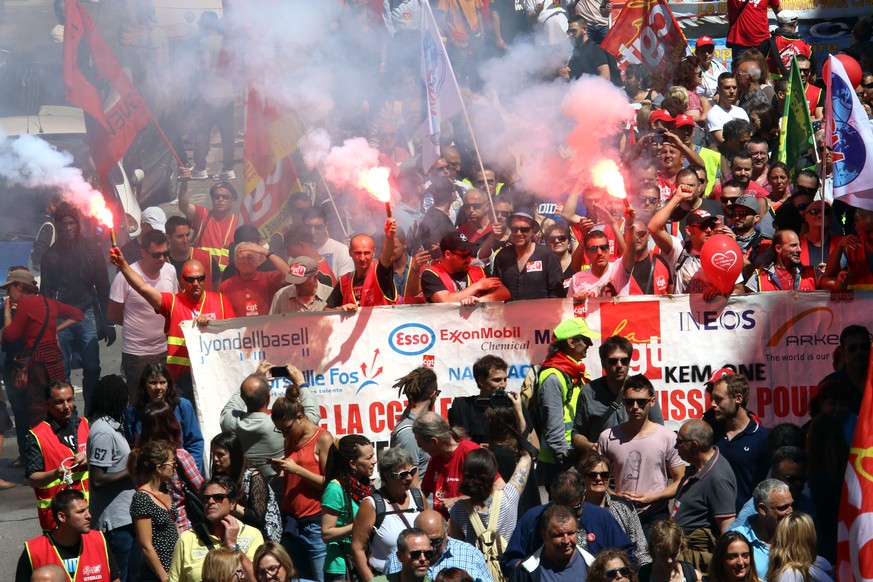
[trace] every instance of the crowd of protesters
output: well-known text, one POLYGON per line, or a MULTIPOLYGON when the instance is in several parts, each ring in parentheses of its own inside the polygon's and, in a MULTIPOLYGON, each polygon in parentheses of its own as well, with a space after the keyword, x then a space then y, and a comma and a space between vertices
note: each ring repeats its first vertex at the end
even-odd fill
MULTIPOLYGON (((733 51, 729 71, 714 58, 714 40, 701 36, 664 93, 654 90, 642 66, 619 73, 614 58, 601 48, 612 4, 507 2, 440 2, 434 7, 460 82, 476 101, 477 63, 529 38, 563 59, 542 74, 557 83, 595 74, 624 87, 630 111, 628 128, 609 141, 625 179, 625 201, 593 186, 565 195, 557 210, 521 186, 518 160, 479 160, 461 120, 442 133, 439 159, 422 168, 417 84, 399 82, 353 126, 364 127, 391 173, 394 219, 352 192, 339 192, 339 204, 305 192, 291 193, 293 216, 282 232, 265 241, 253 225, 241 224, 229 146, 231 97, 218 92, 207 131, 195 138, 193 174, 180 167, 177 217, 154 206, 143 211, 142 235, 108 254, 119 272, 110 284, 98 246, 87 239, 77 208, 61 200, 54 208, 55 241, 40 259, 40 285, 25 266, 8 272, 4 308, 4 383, 15 416, 20 466, 35 493, 42 536, 28 541, 17 566, 16 582, 34 579, 199 581, 290 580, 613 581, 660 580, 832 580, 836 554, 838 498, 870 358, 871 333, 859 324, 842 330, 832 373, 819 384, 807 424, 764 427, 748 405, 749 382, 729 369, 716 370, 705 384, 711 406, 702 417, 668 431, 650 381, 629 374, 634 348, 625 337, 601 338, 578 318, 555 327, 548 356, 518 394, 506 393, 507 365, 497 354, 481 357, 472 370, 480 395, 454 399, 448 421, 432 411, 441 380, 428 368, 413 369, 394 385, 408 401, 384 451, 359 434, 337 439, 323 428, 317 400, 299 369, 289 363, 286 395, 270 403, 270 363, 244 379, 221 413, 221 432, 207 446, 200 431, 183 323, 282 313, 333 311, 403 303, 457 303, 680 293, 723 295, 764 292, 863 289, 873 286, 873 212, 826 200, 833 160, 820 127, 812 149, 798 159, 777 161, 787 70, 796 58, 812 119, 821 120, 825 96, 809 46, 797 33, 798 17, 771 1, 779 28, 767 31, 767 2, 734 13, 727 44, 733 51), (700 253, 713 234, 731 238, 743 252, 744 267, 728 292, 709 281, 700 253), (225 152, 206 208, 191 202, 187 179, 207 180, 206 155, 212 125, 219 125, 225 152), (122 325, 122 375, 101 375, 98 340, 115 341, 114 323, 122 325), (76 412, 69 372, 75 361, 84 369, 85 415, 76 412), (604 377, 593 378, 582 361, 597 343, 604 377)), ((398 81, 414 76, 411 59, 397 58, 421 20, 419 2, 387 3, 377 42, 361 43, 356 63, 398 81)), ((869 115, 873 97, 870 21, 856 25, 851 53, 864 71, 856 94, 869 115)), ((207 62, 216 65, 221 27, 208 18, 207 62)), ((349 2, 349 18, 370 8, 349 2)))

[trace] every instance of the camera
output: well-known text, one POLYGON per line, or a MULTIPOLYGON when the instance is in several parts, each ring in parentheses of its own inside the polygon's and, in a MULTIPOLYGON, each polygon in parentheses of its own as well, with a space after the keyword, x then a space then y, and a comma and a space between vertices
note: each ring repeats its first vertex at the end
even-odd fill
POLYGON ((506 390, 498 389, 491 394, 489 401, 491 407, 496 408, 513 408, 513 400, 508 396, 506 390))

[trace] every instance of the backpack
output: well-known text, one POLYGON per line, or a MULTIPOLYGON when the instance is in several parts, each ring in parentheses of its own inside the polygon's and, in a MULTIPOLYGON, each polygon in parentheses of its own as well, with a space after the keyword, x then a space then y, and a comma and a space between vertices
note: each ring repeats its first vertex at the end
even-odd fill
POLYGON ((500 559, 504 552, 507 544, 501 535, 496 531, 498 522, 499 512, 503 494, 503 490, 498 490, 493 494, 489 517, 489 524, 486 528, 472 503, 467 499, 462 500, 469 520, 476 536, 475 546, 482 554, 495 582, 507 582, 507 577, 503 574, 500 564, 500 559))
MULTIPOLYGON (((521 394, 522 400, 528 407, 534 427, 538 434, 544 434, 544 425, 540 406, 539 395, 540 382, 539 378, 543 366, 537 365, 531 366, 526 375, 521 388, 521 394)), ((568 387, 572 387, 574 383, 572 379, 565 373, 556 369, 556 371, 563 376, 568 387)), ((566 399, 571 398, 572 393, 572 389, 567 389, 566 399)), ((564 402, 565 405, 569 403, 564 402)))
POLYGON ((380 490, 375 490, 371 495, 374 502, 376 518, 373 529, 373 533, 379 529, 384 521, 386 515, 400 515, 408 528, 413 526, 409 523, 402 514, 424 511, 424 505, 422 490, 416 488, 411 488, 410 492, 412 495, 414 506, 406 509, 394 508, 388 511, 385 499, 380 490))

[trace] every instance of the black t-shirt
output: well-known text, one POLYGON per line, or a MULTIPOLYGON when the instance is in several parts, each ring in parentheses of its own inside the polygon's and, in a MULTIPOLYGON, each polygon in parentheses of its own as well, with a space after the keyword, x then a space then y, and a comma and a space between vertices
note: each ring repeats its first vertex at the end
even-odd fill
POLYGON ((455 226, 447 214, 435 207, 431 207, 421 218, 418 225, 416 245, 426 250, 430 250, 434 245, 438 245, 443 236, 451 231, 455 230, 455 226))
MULTIPOLYGON (((477 404, 478 395, 454 398, 448 415, 450 425, 454 427, 463 427, 471 440, 480 445, 488 441, 488 429, 485 411, 488 406, 487 404, 477 404)), ((527 427, 532 427, 533 425, 527 408, 523 406, 522 411, 527 427)))
MULTIPOLYGON (((65 569, 73 579, 78 565, 78 561, 82 546, 81 541, 77 544, 73 546, 63 546, 57 543, 52 540, 65 569)), ((15 578, 15 582, 30 582, 33 571, 26 548, 22 553, 18 562, 15 578)), ((120 574, 113 554, 107 545, 107 551, 108 563, 110 571, 110 580, 115 580, 120 579, 120 574)), ((40 564, 38 567, 45 564, 40 564)))
MULTIPOLYGON (((376 277, 380 287, 388 293, 395 291, 393 276, 393 267, 384 267, 380 262, 376 262, 376 277)), ((343 306, 343 300, 341 282, 338 281, 327 301, 327 307, 332 308, 343 306)), ((362 286, 366 276, 359 278, 353 275, 353 287, 356 300, 360 303, 360 295, 362 286)), ((393 300, 394 296, 386 296, 389 300, 393 300)))
POLYGON ((519 0, 491 0, 490 6, 490 10, 499 15, 501 36, 506 44, 510 44, 517 36, 521 35, 530 34, 531 28, 523 3, 519 0))
POLYGON ((430 270, 424 270, 421 275, 421 287, 425 298, 429 303, 433 294, 443 291, 456 292, 466 289, 468 281, 468 272, 461 272, 449 275, 454 283, 454 289, 447 289, 442 280, 437 274, 430 270))
POLYGON ((577 43, 574 48, 568 64, 570 69, 571 75, 574 79, 580 78, 583 74, 592 75, 598 75, 597 69, 603 65, 610 66, 609 56, 599 44, 590 40, 584 43, 577 43))

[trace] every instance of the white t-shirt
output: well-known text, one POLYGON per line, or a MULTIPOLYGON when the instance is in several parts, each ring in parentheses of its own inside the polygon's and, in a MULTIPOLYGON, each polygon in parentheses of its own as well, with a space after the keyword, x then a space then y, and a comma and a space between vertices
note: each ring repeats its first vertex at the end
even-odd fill
POLYGON ((349 248, 336 240, 329 238, 322 247, 319 248, 317 252, 325 258, 337 279, 347 273, 354 271, 354 263, 349 253, 349 248))
MULTIPOLYGON (((165 318, 156 312, 152 306, 138 293, 132 289, 122 274, 118 273, 112 283, 109 296, 110 300, 123 304, 123 335, 122 352, 131 355, 142 356, 159 354, 167 351, 167 339, 164 332, 165 318)), ((131 264, 131 269, 142 277, 144 281, 160 292, 178 293, 178 281, 175 268, 170 263, 165 263, 156 279, 152 279, 145 275, 138 262, 131 264)))
POLYGON ((610 262, 602 276, 598 277, 589 269, 583 270, 574 274, 570 282, 568 296, 572 296, 578 293, 594 293, 595 296, 601 296, 603 289, 610 283, 615 292, 616 296, 625 296, 629 295, 629 290, 630 274, 623 267, 620 260, 610 262))
POLYGON ((702 70, 703 76, 701 82, 696 88, 696 92, 703 97, 712 98, 717 93, 718 85, 718 79, 721 74, 727 71, 719 60, 713 58, 709 71, 702 70))
POLYGON ((749 122, 748 115, 744 109, 735 105, 728 111, 724 109, 715 102, 711 102, 711 108, 707 116, 707 131, 711 133, 722 130, 725 124, 734 119, 742 119, 749 122))
POLYGON ((668 264, 674 272, 674 293, 678 294, 685 293, 687 285, 695 274, 701 270, 701 262, 698 254, 691 254, 685 258, 681 266, 677 270, 677 263, 681 255, 684 248, 684 243, 679 237, 671 236, 673 243, 671 251, 665 258, 668 264))

